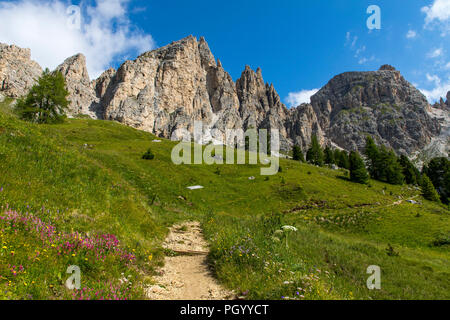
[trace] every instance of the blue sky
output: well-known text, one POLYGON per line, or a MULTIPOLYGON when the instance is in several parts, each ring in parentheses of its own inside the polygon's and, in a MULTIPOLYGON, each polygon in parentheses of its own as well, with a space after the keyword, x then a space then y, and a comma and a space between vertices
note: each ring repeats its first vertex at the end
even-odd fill
POLYGON ((14 7, 30 13, 22 21, 36 20, 42 32, 51 32, 50 41, 58 37, 57 48, 37 34, 7 30, 0 31, 0 41, 26 46, 37 52, 33 57, 42 64, 53 67, 61 62, 63 55, 78 50, 86 54, 91 75, 97 76, 99 72, 109 66, 118 67, 125 58, 133 58, 141 51, 159 47, 189 35, 206 38, 214 55, 221 60, 224 67, 236 81, 247 64, 255 69, 261 66, 265 81, 273 83, 284 102, 290 105, 307 99, 312 92, 302 91, 316 89, 326 84, 333 76, 345 71, 376 70, 383 64, 391 64, 401 71, 405 78, 420 88, 433 101, 450 90, 450 0, 319 0, 315 1, 289 0, 272 1, 264 0, 254 0, 217 2, 204 0, 144 1, 140 0, 44 1, 22 0, 17 1, 0 1, 0 21, 12 15, 14 7), (80 5, 82 17, 81 32, 66 34, 43 26, 49 21, 54 25, 60 22, 51 21, 64 14, 65 8, 71 4, 80 5), (381 10, 381 30, 368 30, 366 23, 370 15, 365 12, 370 5, 378 5, 381 10), (32 13, 41 6, 45 8, 32 13))

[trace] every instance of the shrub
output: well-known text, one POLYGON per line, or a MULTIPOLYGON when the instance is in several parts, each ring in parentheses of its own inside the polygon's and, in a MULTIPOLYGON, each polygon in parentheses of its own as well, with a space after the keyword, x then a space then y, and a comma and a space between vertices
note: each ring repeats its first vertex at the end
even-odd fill
POLYGON ((142 159, 147 160, 153 160, 155 157, 151 150, 152 149, 148 149, 146 153, 142 156, 142 159))

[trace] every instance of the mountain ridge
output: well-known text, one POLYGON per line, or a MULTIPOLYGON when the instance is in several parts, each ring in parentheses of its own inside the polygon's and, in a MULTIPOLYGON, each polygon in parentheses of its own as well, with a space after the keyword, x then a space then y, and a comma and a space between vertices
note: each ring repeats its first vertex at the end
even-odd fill
MULTIPOLYGON (((214 57, 205 39, 189 36, 157 49, 143 53, 134 60, 127 60, 117 70, 109 68, 98 79, 90 80, 87 71, 85 58, 81 53, 69 58, 56 68, 65 75, 71 102, 69 115, 85 114, 95 119, 114 120, 136 128, 150 132, 162 137, 180 139, 179 129, 193 130, 193 122, 200 120, 207 123, 206 129, 214 136, 228 129, 279 129, 282 150, 289 150, 295 144, 306 149, 315 134, 322 144, 334 145, 347 150, 362 150, 365 136, 372 135, 380 143, 392 148, 399 153, 410 155, 428 146, 435 137, 441 136, 442 125, 432 111, 438 107, 450 111, 448 95, 447 101, 431 107, 423 95, 415 88, 392 66, 384 65, 378 71, 356 72, 346 72, 334 77, 311 98, 311 102, 289 109, 285 106, 273 85, 264 81, 261 68, 254 71, 247 65, 239 78, 234 82, 229 73, 224 70, 221 62, 214 57)), ((30 85, 29 76, 24 86, 20 81, 12 82, 13 86, 18 88, 13 95, 9 89, 13 66, 17 64, 11 56, 7 45, 0 45, 0 84, 4 95, 16 97, 25 92, 30 85)), ((22 48, 23 74, 37 74, 39 70, 22 48)))

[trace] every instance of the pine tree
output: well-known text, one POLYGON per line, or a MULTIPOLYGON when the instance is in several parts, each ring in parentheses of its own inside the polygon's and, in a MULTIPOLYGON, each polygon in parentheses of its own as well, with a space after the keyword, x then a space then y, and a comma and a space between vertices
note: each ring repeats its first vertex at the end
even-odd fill
POLYGON ((423 197, 428 200, 438 202, 440 198, 432 182, 429 177, 425 174, 422 177, 422 184, 421 188, 423 197))
POLYGON ((399 162, 398 158, 392 150, 388 150, 385 146, 381 146, 379 150, 378 157, 376 164, 376 172, 375 179, 380 181, 385 182, 396 185, 400 185, 404 183, 403 169, 399 162))
POLYGON ((442 202, 449 204, 450 202, 449 197, 450 199, 450 162, 446 157, 436 158, 432 159, 428 165, 424 166, 423 173, 427 175, 430 179, 437 190, 441 197, 442 202))
POLYGON ((365 164, 358 152, 351 152, 350 155, 349 159, 350 163, 350 177, 351 181, 358 183, 365 184, 369 181, 369 176, 365 166, 365 164))
POLYGON ((298 161, 305 162, 304 154, 303 153, 301 149, 298 145, 295 145, 293 149, 293 160, 298 161))
POLYGON ((379 176, 380 172, 378 167, 380 158, 380 152, 372 137, 368 136, 366 139, 366 144, 364 152, 364 154, 367 158, 368 162, 368 170, 370 174, 370 176, 374 179, 379 179, 379 176))
POLYGON ((51 73, 47 68, 38 80, 36 85, 34 85, 26 96, 18 100, 16 108, 22 119, 37 123, 55 123, 62 122, 65 117, 65 112, 70 102, 67 99, 69 93, 66 88, 65 80, 61 72, 57 72, 51 73))
POLYGON ((319 143, 316 135, 313 135, 310 147, 307 153, 307 161, 315 165, 322 166, 324 161, 324 156, 323 151, 319 143))
POLYGON ((334 154, 330 147, 328 146, 327 146, 324 151, 324 160, 325 164, 330 165, 336 164, 335 163, 335 161, 334 154))
POLYGON ((386 170, 386 181, 391 184, 396 185, 400 185, 404 184, 405 178, 402 172, 403 170, 402 166, 400 164, 398 159, 393 150, 389 150, 387 157, 386 170))
POLYGON ((350 164, 348 154, 345 150, 341 150, 343 151, 339 151, 339 155, 336 162, 337 162, 337 164, 340 168, 349 169, 350 169, 350 164))
POLYGON ((406 184, 415 185, 419 184, 420 178, 420 173, 419 171, 411 162, 405 155, 401 155, 399 162, 403 169, 402 173, 405 177, 406 184))

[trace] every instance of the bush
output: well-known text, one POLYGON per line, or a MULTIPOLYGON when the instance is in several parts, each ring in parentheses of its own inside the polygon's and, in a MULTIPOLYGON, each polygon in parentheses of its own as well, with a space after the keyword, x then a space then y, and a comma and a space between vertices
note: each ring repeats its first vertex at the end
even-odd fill
POLYGON ((142 156, 142 159, 147 160, 153 160, 155 157, 151 150, 152 149, 148 149, 146 153, 142 156))

